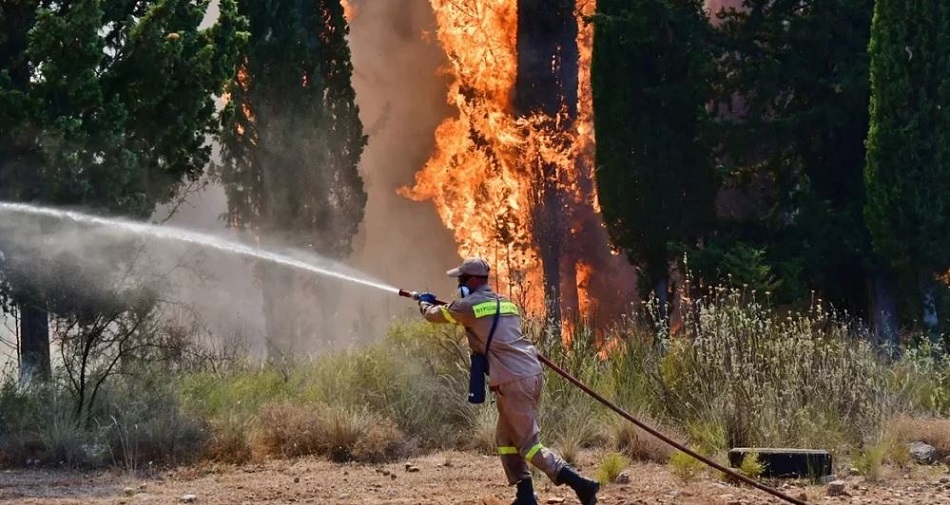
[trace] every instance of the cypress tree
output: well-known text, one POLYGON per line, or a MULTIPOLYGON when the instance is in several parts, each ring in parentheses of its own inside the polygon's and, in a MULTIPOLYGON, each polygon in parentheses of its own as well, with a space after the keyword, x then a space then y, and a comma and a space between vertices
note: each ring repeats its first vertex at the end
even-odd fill
MULTIPOLYGON (((252 230, 265 244, 302 247, 337 259, 350 254, 352 241, 363 218, 366 195, 357 165, 367 140, 360 121, 351 80, 353 70, 346 38, 348 29, 340 0, 323 0, 308 2, 239 0, 239 11, 249 19, 251 36, 242 65, 230 85, 230 100, 224 113, 223 160, 220 176, 227 192, 230 222, 241 228, 252 230)), ((292 352, 312 335, 305 313, 293 305, 294 291, 309 287, 280 267, 264 266, 260 272, 263 292, 269 355, 276 357, 292 352)), ((322 296, 319 303, 325 319, 332 317, 334 296, 322 296)))
POLYGON ((696 0, 600 0, 597 5, 591 74, 597 139, 596 152, 596 179, 604 218, 614 245, 623 250, 631 262, 641 267, 641 289, 645 292, 654 289, 663 302, 667 290, 668 268, 675 247, 692 243, 704 234, 714 214, 715 181, 703 134, 708 116, 705 106, 711 95, 708 81, 711 68, 709 25, 703 10, 703 2, 696 0))
POLYGON ((871 71, 870 127, 868 134, 867 168, 865 178, 868 198, 865 210, 875 249, 891 261, 906 285, 914 285, 923 299, 922 323, 933 330, 938 323, 935 300, 936 276, 950 269, 950 128, 950 49, 950 5, 942 0, 911 2, 904 0, 876 0, 870 45, 871 71))

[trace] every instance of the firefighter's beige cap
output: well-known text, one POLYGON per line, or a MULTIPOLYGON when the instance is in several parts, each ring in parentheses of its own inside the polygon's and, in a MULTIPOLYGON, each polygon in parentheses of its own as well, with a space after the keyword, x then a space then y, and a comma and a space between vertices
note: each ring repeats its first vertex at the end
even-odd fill
POLYGON ((447 275, 450 277, 458 277, 465 275, 483 277, 489 277, 490 266, 487 262, 480 258, 469 258, 464 260, 460 266, 447 271, 447 275))

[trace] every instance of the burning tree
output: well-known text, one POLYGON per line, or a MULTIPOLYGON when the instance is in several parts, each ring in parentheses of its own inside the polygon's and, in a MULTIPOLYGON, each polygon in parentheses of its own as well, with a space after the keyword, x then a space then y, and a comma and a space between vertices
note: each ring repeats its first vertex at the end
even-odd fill
MULTIPOLYGON (((346 39, 348 28, 340 0, 327 0, 301 3, 287 2, 268 3, 240 0, 239 11, 250 19, 251 41, 230 87, 229 101, 224 116, 225 131, 222 136, 223 161, 219 174, 227 192, 231 225, 251 230, 260 240, 275 245, 297 246, 336 258, 348 256, 365 208, 366 194, 356 166, 366 142, 351 85, 352 67, 346 39)), ((260 267, 270 356, 278 356, 292 351, 310 332, 299 309, 291 305, 294 290, 303 288, 286 269, 274 266, 260 267)), ((323 316, 328 319, 333 314, 332 295, 320 299, 323 316)))
POLYGON ((495 265, 496 281, 502 291, 523 303, 529 312, 546 315, 556 324, 579 315, 599 315, 619 309, 607 301, 624 301, 630 292, 616 280, 630 274, 608 247, 593 183, 591 109, 588 73, 592 30, 582 22, 582 14, 592 12, 595 2, 476 0, 453 1, 431 0, 438 23, 438 39, 447 55, 453 80, 447 98, 460 114, 443 122, 436 131, 437 149, 411 187, 400 192, 414 200, 432 200, 445 224, 454 231, 461 256, 480 255, 495 265))

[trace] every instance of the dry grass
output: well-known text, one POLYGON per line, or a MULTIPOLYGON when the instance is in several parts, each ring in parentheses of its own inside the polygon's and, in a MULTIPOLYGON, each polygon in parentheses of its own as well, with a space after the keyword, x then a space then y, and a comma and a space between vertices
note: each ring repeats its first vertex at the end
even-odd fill
POLYGON ((231 415, 222 417, 211 422, 212 434, 205 447, 204 453, 209 459, 225 463, 240 464, 246 463, 252 459, 253 452, 250 433, 251 433, 252 424, 250 420, 237 415, 231 415))
MULTIPOLYGON (((607 428, 609 436, 610 444, 613 448, 634 461, 642 461, 666 464, 670 459, 674 451, 672 447, 629 421, 618 417, 612 419, 607 428)), ((637 418, 651 426, 658 426, 653 422, 641 415, 637 418)), ((667 430, 662 430, 665 434, 670 435, 667 430)))
POLYGON ((495 439, 495 434, 497 422, 497 411, 492 407, 485 407, 477 410, 473 422, 473 426, 471 434, 470 448, 484 454, 491 455, 496 454, 497 451, 495 439))
POLYGON ((283 457, 289 457, 313 454, 324 455, 335 461, 385 462, 407 454, 409 447, 404 434, 393 421, 367 411, 323 404, 310 404, 300 405, 287 402, 265 404, 260 414, 260 441, 266 453, 283 457))
POLYGON ((288 457, 304 455, 317 453, 322 444, 322 434, 320 428, 320 420, 315 409, 286 402, 266 403, 262 408, 259 416, 261 427, 258 439, 266 453, 288 457))
POLYGON ((924 442, 936 448, 938 460, 950 457, 950 419, 924 418, 912 418, 904 416, 896 419, 891 423, 890 431, 900 444, 904 444, 915 441, 924 442))

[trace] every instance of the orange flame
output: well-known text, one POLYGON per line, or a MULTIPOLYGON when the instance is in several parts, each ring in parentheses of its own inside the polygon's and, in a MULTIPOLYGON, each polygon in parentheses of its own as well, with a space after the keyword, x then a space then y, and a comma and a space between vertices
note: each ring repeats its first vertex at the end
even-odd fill
MULTIPOLYGON (((430 0, 437 19, 437 37, 449 60, 446 72, 454 78, 448 91, 448 102, 458 110, 458 116, 447 119, 436 129, 436 150, 409 188, 401 188, 398 193, 417 201, 432 200, 444 224, 454 232, 460 256, 482 256, 494 265, 498 288, 521 303, 532 314, 544 310, 539 249, 532 228, 542 165, 555 166, 555 186, 566 198, 566 207, 587 206, 600 213, 592 185, 593 132, 589 72, 593 28, 584 24, 578 15, 580 60, 578 116, 569 131, 560 128, 570 120, 562 114, 552 118, 537 113, 528 117, 515 117, 511 101, 517 74, 517 2, 510 0, 430 0)), ((593 0, 581 4, 578 14, 591 14, 596 6, 593 0)))

